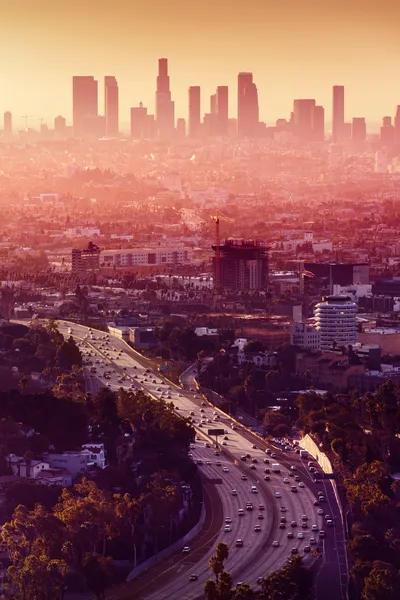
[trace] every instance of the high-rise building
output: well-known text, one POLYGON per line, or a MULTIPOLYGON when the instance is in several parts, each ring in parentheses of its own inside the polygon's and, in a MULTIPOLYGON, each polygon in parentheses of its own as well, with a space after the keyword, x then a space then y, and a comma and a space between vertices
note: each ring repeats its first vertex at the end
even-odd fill
POLYGON ((345 118, 344 111, 344 86, 333 86, 333 98, 332 121, 332 137, 333 141, 337 143, 342 141, 345 118))
POLYGON ((389 147, 393 146, 394 142, 394 136, 395 131, 392 122, 392 117, 388 116, 383 117, 382 126, 380 130, 380 138, 382 146, 389 147))
POLYGON ((59 138, 65 137, 67 131, 66 124, 66 119, 60 115, 54 119, 54 129, 55 135, 58 139, 59 138))
POLYGON ((218 135, 223 136, 228 136, 228 123, 229 119, 228 100, 228 86, 217 86, 217 109, 218 135))
POLYGON ((130 134, 133 139, 144 139, 149 137, 148 124, 148 119, 147 108, 143 106, 141 101, 138 107, 132 107, 130 110, 130 134))
POLYGON ((93 76, 73 76, 73 121, 74 135, 78 137, 84 136, 88 134, 92 135, 92 128, 93 120, 98 118, 98 83, 93 76))
POLYGON ((191 86, 189 89, 189 121, 188 119, 189 132, 188 130, 189 137, 197 137, 200 135, 201 123, 201 109, 200 105, 201 99, 201 91, 199 86, 191 86))
POLYGON ((252 241, 240 239, 229 239, 219 246, 219 256, 217 256, 217 247, 213 246, 215 253, 213 261, 214 282, 217 282, 218 278, 217 272, 219 269, 220 288, 227 290, 265 290, 268 282, 268 249, 263 242, 252 241))
POLYGON ((293 121, 293 133, 297 136, 298 140, 304 143, 308 143, 314 139, 314 124, 315 100, 311 99, 298 99, 294 100, 293 121))
POLYGON ((184 118, 178 118, 177 121, 176 131, 178 139, 184 139, 186 136, 186 122, 184 118))
POLYGON ((363 143, 366 141, 367 137, 366 122, 365 118, 359 117, 354 117, 352 120, 352 127, 351 138, 353 143, 363 143))
POLYGON ((394 132, 395 144, 400 147, 400 105, 398 105, 397 108, 395 117, 394 122, 394 132))
POLYGON ((80 273, 84 274, 91 273, 95 273, 99 271, 100 265, 100 248, 91 242, 89 242, 87 249, 72 249, 72 273, 80 273))
POLYGON ((104 82, 105 90, 105 109, 106 131, 106 135, 109 137, 117 137, 119 133, 119 89, 115 76, 105 76, 104 82))
POLYGON ((8 111, 4 113, 4 124, 3 137, 7 139, 11 139, 12 137, 12 116, 11 112, 8 111))
POLYGON ((313 137, 315 141, 319 142, 323 142, 325 139, 325 114, 324 107, 318 105, 314 107, 313 122, 313 137))
POLYGON ((329 296, 323 298, 315 307, 314 311, 315 321, 315 326, 320 335, 320 346, 322 350, 329 350, 335 345, 338 347, 352 345, 356 343, 357 339, 357 325, 356 321, 357 309, 357 304, 352 301, 350 297, 344 296, 329 296))
POLYGON ((218 112, 217 94, 214 94, 210 96, 210 114, 216 115, 218 112))
POLYGON ((168 59, 164 58, 160 58, 158 63, 159 67, 157 79, 156 104, 156 121, 158 133, 158 137, 161 139, 169 139, 174 136, 175 122, 175 113, 174 103, 171 99, 170 84, 170 79, 168 73, 168 59))
POLYGON ((257 135, 259 124, 259 114, 258 93, 257 88, 253 80, 253 74, 251 73, 241 72, 238 76, 238 135, 241 137, 252 137, 257 135))

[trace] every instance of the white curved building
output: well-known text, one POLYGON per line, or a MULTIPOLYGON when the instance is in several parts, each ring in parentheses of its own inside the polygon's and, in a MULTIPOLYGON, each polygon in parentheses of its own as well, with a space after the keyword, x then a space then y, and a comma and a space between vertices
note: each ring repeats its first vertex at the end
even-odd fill
POLYGON ((315 307, 314 311, 315 319, 315 327, 320 333, 320 346, 322 350, 330 350, 335 342, 337 347, 355 344, 357 340, 357 326, 356 322, 357 308, 357 304, 353 302, 351 298, 347 296, 329 296, 323 298, 315 307))

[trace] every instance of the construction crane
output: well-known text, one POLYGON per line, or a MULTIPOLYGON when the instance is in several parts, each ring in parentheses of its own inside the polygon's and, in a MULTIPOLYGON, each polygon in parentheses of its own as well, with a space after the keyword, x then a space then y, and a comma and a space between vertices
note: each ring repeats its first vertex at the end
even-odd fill
POLYGON ((41 124, 43 123, 43 119, 41 117, 37 116, 27 115, 23 115, 21 118, 25 120, 25 128, 27 131, 28 127, 28 120, 31 119, 39 120, 41 123, 41 124))
POLYGON ((215 233, 215 244, 216 248, 215 263, 215 289, 219 292, 221 285, 221 264, 220 241, 220 222, 221 220, 232 223, 236 221, 234 218, 227 217, 223 215, 219 210, 216 215, 210 215, 210 218, 215 221, 216 228, 215 233))

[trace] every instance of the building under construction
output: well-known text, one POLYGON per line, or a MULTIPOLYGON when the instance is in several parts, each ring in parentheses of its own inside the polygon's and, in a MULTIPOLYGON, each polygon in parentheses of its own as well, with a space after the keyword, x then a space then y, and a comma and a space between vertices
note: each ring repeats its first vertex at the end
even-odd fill
POLYGON ((268 282, 268 249, 264 242, 240 239, 228 239, 223 244, 212 246, 215 253, 213 260, 213 268, 214 280, 216 289, 225 290, 244 290, 249 291, 266 290, 268 282))

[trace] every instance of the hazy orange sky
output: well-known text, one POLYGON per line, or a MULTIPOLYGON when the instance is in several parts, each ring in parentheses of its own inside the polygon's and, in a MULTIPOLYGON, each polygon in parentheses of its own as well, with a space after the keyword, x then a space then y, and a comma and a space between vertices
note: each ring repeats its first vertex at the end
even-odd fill
POLYGON ((62 114, 71 122, 72 104, 72 75, 94 75, 99 81, 99 110, 103 110, 103 75, 116 75, 120 89, 120 117, 122 122, 129 122, 129 108, 142 101, 153 113, 157 58, 169 58, 172 96, 176 103, 176 115, 187 117, 187 90, 190 85, 200 85, 202 89, 202 112, 209 111, 209 97, 218 85, 230 85, 230 116, 236 116, 236 81, 238 71, 252 71, 259 90, 260 118, 271 125, 276 118, 289 116, 293 98, 314 98, 326 108, 327 121, 331 119, 331 89, 333 84, 344 84, 346 88, 346 118, 364 116, 371 121, 380 121, 382 115, 393 115, 400 100, 400 0, 73 0, 0 0, 0 75, 1 79, 0 112, 12 110, 16 127, 22 125, 21 114, 44 117, 51 126, 54 115, 62 114))

